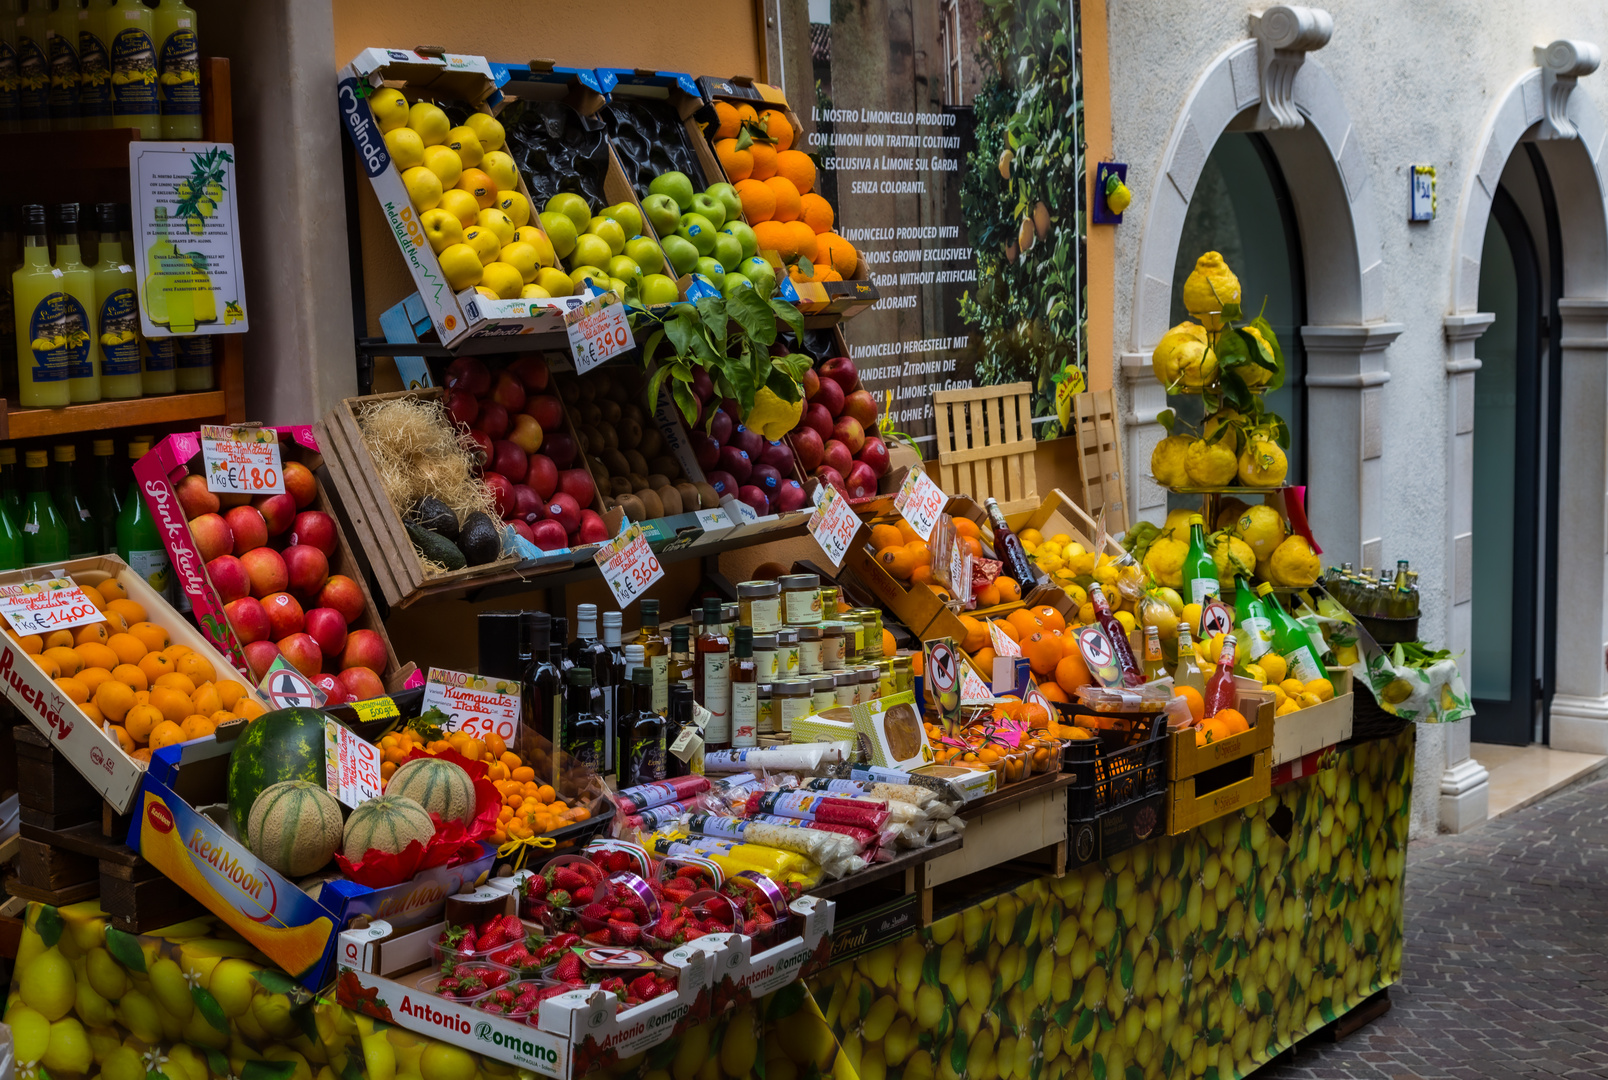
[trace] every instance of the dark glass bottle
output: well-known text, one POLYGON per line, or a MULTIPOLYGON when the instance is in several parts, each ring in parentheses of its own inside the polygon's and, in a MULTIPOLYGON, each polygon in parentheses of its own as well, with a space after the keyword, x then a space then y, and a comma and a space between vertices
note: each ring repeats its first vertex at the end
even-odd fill
POLYGON ((668 694, 668 713, 665 731, 666 747, 666 778, 690 775, 695 771, 690 763, 674 753, 672 749, 683 732, 693 727, 693 715, 694 693, 692 686, 684 683, 675 683, 670 686, 668 694))
POLYGON ((624 772, 625 762, 616 760, 613 750, 624 737, 624 716, 632 709, 632 694, 626 678, 621 643, 622 617, 619 611, 602 612, 600 620, 602 629, 601 654, 595 654, 594 680, 600 687, 607 732, 605 771, 624 772))
POLYGON ((1038 582, 1038 575, 1035 565, 1028 557, 1019 539, 1009 527, 995 499, 989 496, 984 503, 993 531, 995 556, 1002 561, 1005 573, 1017 581, 1024 596, 1029 592, 1032 586, 1038 582))
POLYGON ((739 626, 734 629, 730 669, 731 714, 730 719, 731 743, 733 747, 757 746, 758 720, 758 691, 757 666, 753 657, 753 631, 751 627, 739 626))
POLYGON ((79 558, 97 554, 96 545, 96 533, 89 508, 79 496, 80 487, 76 473, 76 447, 71 444, 58 444, 52 448, 51 496, 67 528, 70 558, 79 558))
POLYGON ((601 771, 604 753, 604 719, 592 710, 593 696, 592 671, 578 666, 569 672, 567 706, 562 717, 560 741, 562 756, 568 759, 571 768, 579 772, 587 770, 597 774, 601 771))
POLYGON ((672 686, 677 685, 684 685, 691 689, 695 687, 695 672, 691 649, 691 625, 686 623, 680 623, 672 626, 670 657, 667 670, 668 684, 672 686))
MULTIPOLYGON (((522 730, 529 733, 529 738, 546 749, 550 764, 543 774, 556 786, 557 770, 557 754, 553 750, 557 719, 562 715, 563 682, 560 667, 553 654, 555 650, 549 644, 552 620, 544 612, 523 612, 520 620, 521 634, 529 639, 530 657, 522 677, 522 730)), ((516 749, 526 760, 534 757, 530 753, 516 749)))
POLYGON ((665 780, 667 773, 666 720, 653 710, 653 682, 651 670, 645 667, 634 670, 630 684, 634 707, 628 714, 629 726, 622 722, 622 748, 620 768, 621 786, 632 786, 665 780))
POLYGON ((718 598, 706 598, 704 605, 704 632, 699 635, 695 644, 696 656, 696 699, 710 715, 704 732, 706 750, 728 749, 731 745, 730 642, 719 633, 722 601, 718 598))
POLYGON ((91 513, 97 536, 98 552, 102 554, 116 554, 116 522, 122 508, 122 500, 114 463, 114 443, 109 439, 93 441, 93 452, 95 459, 95 477, 91 493, 91 513))
POLYGON ((660 628, 659 602, 655 599, 643 599, 640 604, 641 610, 641 623, 634 643, 640 645, 644 652, 644 661, 653 674, 654 702, 655 711, 662 715, 668 709, 669 653, 660 628))
POLYGON ((1115 616, 1098 583, 1092 583, 1087 594, 1095 614, 1095 618, 1110 640, 1116 661, 1123 677, 1124 684, 1131 687, 1140 685, 1146 680, 1135 656, 1123 625, 1115 616))

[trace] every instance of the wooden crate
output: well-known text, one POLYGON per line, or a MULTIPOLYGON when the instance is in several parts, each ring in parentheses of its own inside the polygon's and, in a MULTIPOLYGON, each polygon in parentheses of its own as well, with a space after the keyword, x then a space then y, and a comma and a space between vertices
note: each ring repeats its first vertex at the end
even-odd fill
MULTIPOLYGON (((1190 831, 1209 821, 1249 806, 1267 797, 1271 791, 1271 750, 1260 750, 1244 760, 1246 776, 1218 786, 1208 787, 1213 781, 1212 771, 1169 783, 1167 834, 1178 835, 1190 831)), ((1226 768, 1233 768, 1236 763, 1231 761, 1226 768)))
POLYGON ((1078 462, 1084 497, 1083 505, 1089 515, 1097 519, 1103 509, 1106 513, 1106 527, 1114 536, 1125 532, 1128 524, 1125 506, 1125 483, 1121 455, 1121 436, 1113 390, 1082 393, 1074 396, 1072 413, 1073 433, 1079 458, 1078 462))
POLYGON ((1249 730, 1219 741, 1202 746, 1197 746, 1194 729, 1190 728, 1170 733, 1168 751, 1168 778, 1175 781, 1194 776, 1225 764, 1271 748, 1274 735, 1274 705, 1272 695, 1259 692, 1250 694, 1241 689, 1235 705, 1251 724, 1249 730))
POLYGON ((1312 752, 1343 742, 1352 737, 1354 694, 1352 690, 1353 678, 1350 668, 1331 667, 1325 672, 1335 689, 1335 697, 1317 706, 1311 706, 1276 718, 1272 746, 1272 762, 1274 766, 1299 759, 1312 752))
POLYGON ((1032 430, 1031 383, 1022 383, 937 392, 934 396, 938 454, 936 483, 948 494, 970 494, 979 503, 991 495, 1006 515, 1036 508, 1039 504, 1036 486, 1035 443, 1032 430))
POLYGON ((18 781, 19 819, 23 824, 43 829, 54 830, 92 822, 98 824, 101 819, 103 801, 99 793, 65 756, 55 750, 45 736, 29 723, 21 723, 13 727, 18 781))

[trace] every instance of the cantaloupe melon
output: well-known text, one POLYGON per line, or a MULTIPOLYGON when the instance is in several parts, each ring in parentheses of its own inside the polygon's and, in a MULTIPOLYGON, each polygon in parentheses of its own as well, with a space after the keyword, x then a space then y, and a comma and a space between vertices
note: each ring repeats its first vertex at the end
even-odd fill
POLYGON ((411 798, 394 795, 382 795, 359 806, 348 818, 344 832, 343 852, 348 860, 359 861, 371 848, 397 855, 413 840, 427 845, 434 835, 434 826, 427 811, 411 798))
POLYGON ((253 803, 249 812, 246 839, 248 848, 273 869, 293 878, 313 873, 325 866, 341 846, 343 831, 341 811, 338 802, 325 788, 303 780, 292 780, 274 784, 263 790, 253 803))
POLYGON ((426 811, 434 813, 443 821, 457 820, 467 824, 473 819, 475 811, 475 793, 472 780, 462 767, 449 761, 433 758, 415 758, 398 768, 385 787, 385 794, 404 796, 418 802, 426 811))

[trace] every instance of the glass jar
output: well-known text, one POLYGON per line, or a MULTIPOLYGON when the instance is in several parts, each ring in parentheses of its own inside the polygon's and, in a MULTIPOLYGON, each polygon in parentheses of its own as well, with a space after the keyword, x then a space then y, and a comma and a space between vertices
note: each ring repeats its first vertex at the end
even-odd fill
MULTIPOLYGON (((740 624, 751 627, 756 635, 771 634, 781 628, 781 587, 778 581, 753 580, 737 583, 737 590, 740 613, 740 624)), ((756 639, 756 654, 758 648, 756 639)))
POLYGON ((761 634, 756 632, 753 638, 753 656, 756 668, 756 678, 762 684, 769 683, 779 676, 779 654, 777 646, 777 635, 773 633, 761 634))
POLYGON ((771 685, 777 734, 792 733, 794 721, 809 716, 812 691, 811 679, 783 679, 771 685))
POLYGON ((845 666, 852 667, 858 666, 862 661, 863 655, 863 621, 856 613, 850 612, 838 618, 845 630, 844 641, 844 658, 845 666))
POLYGON ((770 735, 776 732, 776 722, 775 701, 772 684, 762 683, 759 685, 756 715, 757 732, 761 735, 770 735))
POLYGON ((799 639, 797 629, 785 628, 777 632, 777 673, 780 678, 790 678, 799 675, 800 655, 799 639))
POLYGON ((811 687, 811 712, 817 714, 832 708, 837 704, 835 676, 831 674, 823 673, 813 677, 810 681, 811 687))
POLYGON ((840 670, 845 667, 845 640, 847 629, 843 623, 838 621, 824 621, 821 625, 822 638, 821 655, 822 670, 829 672, 840 670))
POLYGON ((894 675, 893 660, 879 660, 870 667, 871 676, 869 681, 875 684, 875 692, 878 698, 891 697, 900 692, 898 678, 894 675))
POLYGON ((821 598, 821 609, 823 619, 836 620, 840 617, 838 612, 840 591, 838 586, 834 585, 821 586, 820 592, 821 598))
POLYGON ((723 628, 723 635, 729 640, 734 639, 734 631, 739 622, 741 609, 738 603, 723 603, 721 607, 721 624, 723 628))
POLYGON ((822 619, 819 577, 813 574, 782 575, 779 582, 782 593, 784 622, 790 626, 803 626, 818 625, 822 619))
POLYGON ((797 674, 801 676, 813 676, 822 672, 823 631, 820 625, 796 627, 799 640, 799 662, 797 674))
POLYGON ((852 671, 840 671, 833 675, 837 707, 849 707, 859 702, 857 695, 858 687, 858 672, 852 671))
POLYGON ((862 656, 872 660, 883 658, 883 626, 881 608, 863 608, 855 609, 854 613, 862 616, 863 633, 862 656))

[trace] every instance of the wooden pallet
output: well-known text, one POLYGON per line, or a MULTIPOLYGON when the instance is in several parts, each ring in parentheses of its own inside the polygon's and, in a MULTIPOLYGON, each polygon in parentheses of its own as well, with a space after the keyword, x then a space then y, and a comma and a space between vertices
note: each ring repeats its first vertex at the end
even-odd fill
POLYGON ((1125 482, 1121 454, 1121 439, 1113 390, 1080 393, 1074 396, 1072 413, 1073 437, 1076 443, 1085 510, 1097 519, 1103 509, 1106 513, 1106 528, 1113 536, 1125 532, 1128 524, 1125 506, 1125 482))
POLYGON ((949 494, 970 494, 979 503, 991 495, 1006 515, 1038 507, 1031 401, 1032 384, 1022 383, 937 392, 934 396, 938 453, 938 486, 949 494))
MULTIPOLYGON (((48 738, 30 723, 24 722, 13 725, 12 736, 15 745, 20 821, 49 831, 101 820, 104 799, 68 759, 53 748, 48 738)), ((4 709, 15 718, 14 711, 8 701, 4 709)))

